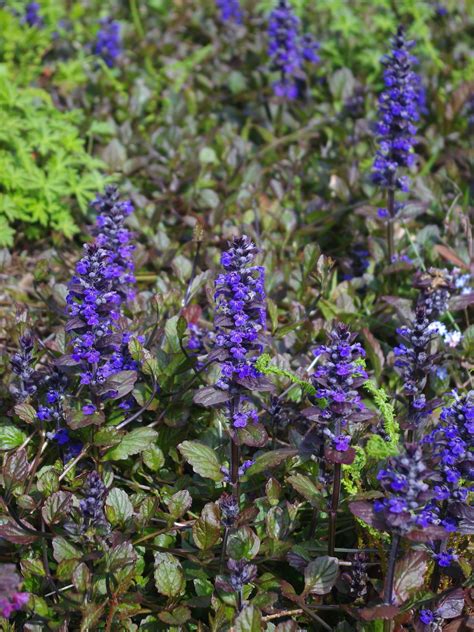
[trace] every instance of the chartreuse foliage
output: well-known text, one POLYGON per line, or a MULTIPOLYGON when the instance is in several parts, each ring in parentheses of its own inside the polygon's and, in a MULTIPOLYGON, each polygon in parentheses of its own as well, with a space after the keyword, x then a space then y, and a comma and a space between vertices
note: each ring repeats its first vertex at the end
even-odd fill
POLYGON ((70 238, 78 229, 72 214, 75 207, 85 213, 89 201, 97 189, 103 187, 104 179, 99 170, 102 163, 88 154, 78 128, 81 116, 79 112, 64 113, 55 108, 49 95, 41 89, 19 87, 3 65, 0 69, 0 246, 12 245, 16 227, 24 225, 28 237, 40 236, 46 230, 58 230, 70 238))

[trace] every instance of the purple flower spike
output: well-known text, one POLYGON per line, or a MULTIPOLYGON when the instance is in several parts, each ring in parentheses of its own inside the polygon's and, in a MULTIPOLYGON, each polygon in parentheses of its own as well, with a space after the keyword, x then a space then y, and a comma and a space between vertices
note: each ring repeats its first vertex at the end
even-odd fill
POLYGON ((416 60, 410 52, 414 45, 413 41, 407 41, 403 27, 399 27, 398 31, 392 42, 393 47, 390 55, 386 56, 382 61, 385 67, 384 75, 385 89, 379 97, 379 113, 377 129, 379 147, 373 164, 372 178, 375 183, 385 189, 407 191, 409 186, 408 179, 400 174, 400 168, 409 167, 414 163, 413 147, 415 143, 416 124, 419 119, 420 100, 422 100, 422 92, 420 86, 420 78, 413 72, 412 67, 416 60))
POLYGON ((240 6, 239 0, 216 0, 216 5, 220 12, 220 19, 224 22, 232 22, 236 24, 241 24, 243 20, 243 14, 242 10, 240 6))
POLYGON ((280 0, 269 16, 268 33, 269 40, 268 51, 271 61, 271 68, 280 73, 280 79, 273 84, 274 95, 284 99, 293 100, 300 96, 301 88, 304 84, 304 75, 303 66, 305 61, 311 63, 318 63, 320 59, 316 51, 320 48, 310 34, 300 35, 300 22, 288 0, 280 0))
POLYGON ((100 21, 101 28, 97 34, 96 40, 93 49, 94 54, 101 57, 108 67, 112 68, 115 64, 122 51, 120 28, 120 24, 110 18, 106 18, 100 21))

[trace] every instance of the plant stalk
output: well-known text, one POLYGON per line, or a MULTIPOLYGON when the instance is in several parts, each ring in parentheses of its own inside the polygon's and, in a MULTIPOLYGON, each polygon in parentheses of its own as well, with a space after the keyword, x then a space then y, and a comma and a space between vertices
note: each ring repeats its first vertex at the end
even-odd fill
POLYGON ((340 463, 336 463, 334 466, 334 474, 331 505, 329 513, 329 523, 328 546, 328 555, 333 557, 335 552, 336 530, 337 513, 340 497, 342 467, 340 463))
POLYGON ((395 254, 394 222, 395 212, 395 197, 393 189, 388 189, 388 199, 387 203, 389 216, 387 224, 387 236, 388 258, 388 263, 391 264, 395 254))
MULTIPOLYGON (((400 541, 400 537, 397 533, 392 536, 392 541, 390 551, 388 564, 387 577, 384 594, 384 601, 386 605, 391 605, 393 598, 393 590, 395 569, 395 565, 400 541)), ((384 632, 391 632, 392 628, 392 619, 384 619, 384 632)))

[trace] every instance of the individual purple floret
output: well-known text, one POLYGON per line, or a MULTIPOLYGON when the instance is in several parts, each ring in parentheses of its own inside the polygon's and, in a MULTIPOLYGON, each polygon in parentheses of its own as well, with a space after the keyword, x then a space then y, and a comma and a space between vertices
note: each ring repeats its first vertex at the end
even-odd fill
POLYGON ((440 567, 447 568, 451 566, 455 562, 458 560, 458 556, 454 552, 453 548, 449 548, 447 551, 433 554, 433 558, 440 567))
POLYGON ((12 564, 0 564, 0 616, 7 619, 15 612, 21 609, 28 601, 30 596, 28 593, 19 591, 21 581, 20 577, 16 571, 16 567, 12 564))
POLYGON ((271 61, 271 68, 280 73, 280 79, 273 84, 273 89, 276 96, 292 100, 300 97, 300 88, 304 81, 304 74, 303 70, 304 62, 319 63, 319 58, 317 51, 320 45, 308 34, 300 35, 300 22, 288 0, 279 0, 278 4, 270 14, 268 26, 268 34, 269 40, 268 51, 271 61))
POLYGON ((400 168, 409 167, 414 163, 414 155, 412 151, 415 141, 416 128, 415 124, 419 119, 419 110, 420 80, 412 69, 415 59, 410 52, 414 45, 413 41, 407 41, 403 27, 399 27, 396 35, 392 41, 392 53, 381 60, 385 67, 384 75, 385 89, 379 97, 379 113, 377 129, 379 147, 377 151, 372 173, 373 181, 384 189, 408 191, 409 184, 407 177, 400 173, 400 168))
POLYGON ((38 384, 38 375, 34 368, 34 362, 33 351, 34 347, 33 338, 29 332, 26 332, 20 337, 18 349, 13 355, 10 360, 12 371, 17 377, 17 380, 10 385, 10 391, 18 403, 23 402, 29 397, 33 395, 37 392, 38 384))
POLYGON ((239 0, 216 0, 216 5, 220 12, 220 17, 223 22, 232 22, 236 24, 241 24, 243 20, 243 14, 242 10, 240 6, 239 0))
POLYGON ((317 347, 314 352, 320 363, 312 377, 312 381, 316 389, 316 397, 326 400, 325 408, 317 406, 304 414, 318 421, 324 428, 324 433, 329 440, 331 449, 337 452, 346 452, 350 446, 349 423, 366 420, 369 414, 362 401, 358 389, 367 378, 367 372, 356 362, 365 356, 365 352, 360 344, 354 341, 356 334, 351 333, 346 325, 337 322, 329 336, 329 344, 317 347))
POLYGON ((112 68, 122 52, 121 36, 119 23, 110 18, 106 18, 100 21, 101 27, 97 34, 96 40, 93 49, 94 54, 101 57, 109 68, 112 68))
POLYGON ((255 360, 263 352, 263 335, 266 323, 266 316, 264 278, 264 267, 251 265, 258 251, 250 239, 244 236, 233 240, 228 250, 222 253, 221 262, 226 272, 218 276, 215 283, 216 315, 215 320, 216 332, 213 352, 209 355, 209 360, 219 360, 221 368, 221 376, 216 385, 221 390, 228 391, 232 398, 230 415, 233 427, 245 427, 247 423, 257 421, 256 411, 244 395, 245 389, 258 390, 258 381, 261 375, 255 367, 255 360))
POLYGON ((44 21, 42 17, 39 13, 40 7, 39 3, 35 2, 31 2, 26 5, 25 12, 23 20, 24 23, 28 24, 28 26, 42 28, 44 24, 44 21))
POLYGON ((82 384, 90 385, 93 391, 103 399, 118 397, 115 388, 107 389, 107 379, 123 370, 135 370, 137 365, 128 352, 128 343, 132 334, 122 330, 119 322, 123 314, 123 305, 134 296, 133 285, 134 281, 131 234, 125 227, 125 219, 134 209, 129 201, 120 201, 115 187, 107 187, 105 195, 97 198, 92 205, 99 213, 97 223, 95 242, 84 246, 84 255, 76 266, 76 272, 70 283, 67 301, 70 318, 65 329, 74 333, 71 358, 79 367, 82 384))
POLYGON ((109 528, 104 513, 104 505, 108 492, 107 488, 96 471, 92 471, 88 475, 86 483, 84 487, 84 497, 80 502, 80 507, 84 520, 86 528, 92 527, 97 528, 109 528))

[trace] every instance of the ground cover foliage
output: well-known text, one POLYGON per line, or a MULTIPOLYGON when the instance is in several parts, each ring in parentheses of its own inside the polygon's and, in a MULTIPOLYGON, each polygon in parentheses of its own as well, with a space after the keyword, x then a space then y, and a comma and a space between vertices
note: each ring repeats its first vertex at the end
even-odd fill
POLYGON ((470 501, 473 467, 472 320, 472 138, 474 131, 473 2, 245 0, 45 1, 34 3, 0 1, 0 275, 1 397, 0 630, 207 631, 461 632, 473 628, 472 540, 474 516, 470 501))

